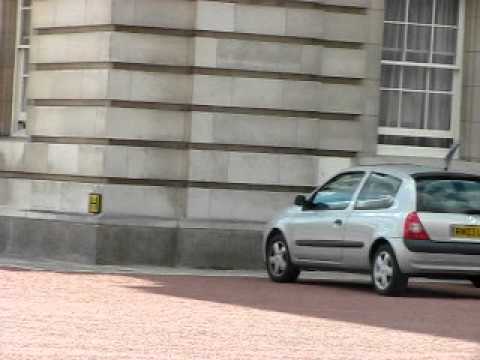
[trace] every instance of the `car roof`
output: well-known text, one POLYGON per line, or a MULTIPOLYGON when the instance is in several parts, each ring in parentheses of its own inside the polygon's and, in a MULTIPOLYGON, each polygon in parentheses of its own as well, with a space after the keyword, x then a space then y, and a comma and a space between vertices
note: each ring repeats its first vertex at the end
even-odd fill
POLYGON ((380 164, 378 165, 370 165, 358 166, 350 169, 347 171, 374 171, 397 176, 402 177, 409 177, 422 174, 436 173, 438 174, 443 173, 447 173, 443 169, 421 165, 409 164, 380 164))

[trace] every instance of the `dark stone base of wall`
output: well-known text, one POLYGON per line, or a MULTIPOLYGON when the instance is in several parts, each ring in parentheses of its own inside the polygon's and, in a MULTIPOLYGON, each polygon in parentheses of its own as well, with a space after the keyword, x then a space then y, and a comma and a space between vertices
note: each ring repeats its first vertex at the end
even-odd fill
POLYGON ((0 256, 33 259, 43 258, 88 264, 119 265, 135 264, 140 265, 173 266, 222 269, 258 269, 263 267, 261 244, 262 232, 247 230, 190 229, 140 226, 79 223, 2 216, 0 220, 0 256))

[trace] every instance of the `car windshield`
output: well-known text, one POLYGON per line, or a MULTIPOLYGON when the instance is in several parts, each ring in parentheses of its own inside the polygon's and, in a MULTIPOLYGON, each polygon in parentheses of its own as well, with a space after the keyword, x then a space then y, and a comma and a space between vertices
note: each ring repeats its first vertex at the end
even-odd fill
POLYGON ((480 214, 480 178, 450 177, 438 177, 434 178, 425 178, 416 180, 417 186, 417 210, 421 212, 448 213, 480 214))

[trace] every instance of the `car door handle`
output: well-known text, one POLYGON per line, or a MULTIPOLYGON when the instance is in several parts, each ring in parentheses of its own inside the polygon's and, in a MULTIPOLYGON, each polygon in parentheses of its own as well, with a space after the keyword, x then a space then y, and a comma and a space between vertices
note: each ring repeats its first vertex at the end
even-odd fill
POLYGON ((338 226, 342 226, 343 225, 343 221, 340 219, 338 219, 334 221, 334 225, 338 226))

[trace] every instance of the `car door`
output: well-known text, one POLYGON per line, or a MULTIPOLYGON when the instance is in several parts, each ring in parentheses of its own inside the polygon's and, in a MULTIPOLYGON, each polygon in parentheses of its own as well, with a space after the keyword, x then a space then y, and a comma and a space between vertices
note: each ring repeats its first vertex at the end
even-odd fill
POLYGON ((365 181, 358 195, 354 206, 346 222, 345 231, 343 254, 342 260, 344 265, 349 268, 361 270, 369 268, 369 250, 372 243, 375 239, 376 234, 385 234, 396 227, 398 223, 398 219, 396 215, 398 211, 395 199, 402 184, 402 180, 392 175, 376 172, 372 172, 365 181))
POLYGON ((292 220, 291 227, 294 246, 294 256, 297 260, 302 261, 332 263, 340 263, 342 255, 342 243, 344 239, 344 226, 353 197, 364 177, 365 172, 349 172, 338 175, 323 186, 311 196, 303 207, 292 220))

